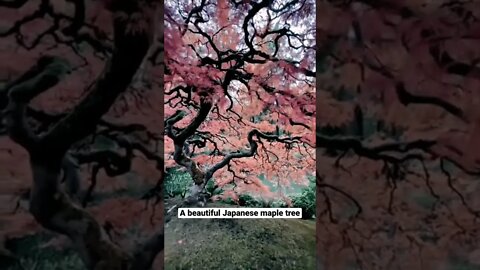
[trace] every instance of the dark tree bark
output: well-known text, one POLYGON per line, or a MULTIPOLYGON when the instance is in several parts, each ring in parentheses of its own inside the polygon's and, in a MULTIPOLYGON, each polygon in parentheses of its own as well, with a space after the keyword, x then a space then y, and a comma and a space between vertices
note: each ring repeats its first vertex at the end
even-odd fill
POLYGON ((354 123, 355 133, 354 135, 360 138, 363 138, 364 136, 364 127, 363 123, 364 119, 363 112, 360 106, 358 105, 356 105, 354 111, 354 123))

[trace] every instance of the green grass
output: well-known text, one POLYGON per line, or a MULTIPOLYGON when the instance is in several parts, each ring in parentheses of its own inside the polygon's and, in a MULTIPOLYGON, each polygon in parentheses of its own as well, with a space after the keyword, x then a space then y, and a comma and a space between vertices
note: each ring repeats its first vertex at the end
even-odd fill
MULTIPOLYGON (((179 219, 175 217, 167 225, 165 229, 166 240, 165 241, 165 270, 194 270, 210 269, 251 270, 258 269, 269 270, 315 269, 315 220, 281 219, 179 219)), ((210 204, 209 207, 226 207, 220 204, 210 204)))
POLYGON ((75 251, 68 249, 61 251, 50 248, 41 248, 40 246, 50 240, 53 235, 49 233, 41 233, 35 235, 29 236, 15 240, 10 247, 19 259, 7 266, 5 265, 0 268, 8 270, 23 270, 27 269, 46 270, 57 270, 61 269, 76 270, 86 270, 83 263, 78 256, 75 251))

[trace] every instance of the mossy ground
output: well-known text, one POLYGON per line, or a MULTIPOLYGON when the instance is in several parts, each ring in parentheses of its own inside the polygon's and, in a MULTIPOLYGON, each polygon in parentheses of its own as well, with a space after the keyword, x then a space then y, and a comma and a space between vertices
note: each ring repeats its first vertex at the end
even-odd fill
MULTIPOLYGON (((179 219, 175 217, 165 226, 166 241, 165 258, 165 270, 188 270, 192 269, 199 270, 206 269, 211 270, 218 269, 241 270, 282 270, 315 269, 315 220, 285 219, 179 219)), ((209 207, 232 207, 231 205, 209 204, 209 207)))
POLYGON ((14 261, 2 262, 0 258, 0 269, 13 270, 23 270, 27 269, 46 270, 86 270, 82 262, 76 252, 70 249, 60 250, 49 248, 42 248, 41 246, 50 240, 51 240, 54 234, 46 233, 37 233, 39 234, 23 237, 12 242, 9 248, 16 254, 18 260, 14 261))

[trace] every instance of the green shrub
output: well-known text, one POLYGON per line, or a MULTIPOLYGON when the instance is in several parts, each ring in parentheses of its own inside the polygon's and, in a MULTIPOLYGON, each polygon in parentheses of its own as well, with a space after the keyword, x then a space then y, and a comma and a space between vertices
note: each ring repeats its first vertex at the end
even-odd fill
POLYGON ((315 216, 316 208, 316 184, 315 179, 310 179, 310 183, 308 187, 307 188, 303 190, 301 194, 294 197, 293 197, 292 201, 293 207, 302 208, 303 211, 302 218, 306 219, 310 219, 314 217, 315 216))
POLYGON ((189 187, 192 183, 192 179, 190 175, 186 172, 179 171, 178 169, 171 169, 167 171, 167 175, 164 182, 164 191, 166 197, 174 197, 179 196, 183 198, 185 197, 188 191, 189 187))
POLYGON ((239 197, 238 203, 240 206, 251 207, 259 207, 257 206, 261 203, 259 201, 252 196, 248 194, 241 194, 239 197))
POLYGON ((240 194, 239 197, 238 203, 233 200, 229 198, 222 201, 224 203, 235 205, 239 205, 244 207, 259 208, 279 208, 286 207, 286 205, 284 201, 278 200, 263 200, 260 198, 255 198, 255 197, 248 194, 240 194))
POLYGON ((224 191, 223 189, 216 187, 216 186, 213 179, 209 181, 205 187, 205 191, 211 196, 219 195, 223 193, 224 191))

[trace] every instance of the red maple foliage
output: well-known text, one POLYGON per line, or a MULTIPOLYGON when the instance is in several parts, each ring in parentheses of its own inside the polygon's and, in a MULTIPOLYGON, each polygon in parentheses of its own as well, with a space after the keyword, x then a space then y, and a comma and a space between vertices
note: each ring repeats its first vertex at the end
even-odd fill
POLYGON ((233 196, 240 193, 250 192, 269 197, 280 195, 271 193, 267 185, 257 177, 263 173, 267 180, 282 186, 289 186, 292 182, 306 183, 305 175, 314 173, 315 85, 315 30, 314 19, 315 1, 221 1, 165 1, 165 99, 166 133, 165 144, 166 166, 183 166, 191 174, 195 184, 193 190, 201 191, 209 181, 214 182, 216 187, 226 189, 224 195, 233 196))
POLYGON ((480 172, 479 145, 479 71, 479 1, 420 1, 332 1, 317 3, 318 65, 317 88, 319 104, 317 123, 317 145, 318 263, 325 269, 476 269, 480 266, 478 244, 480 239, 478 224, 480 201, 476 194, 479 188, 477 179, 480 172))

